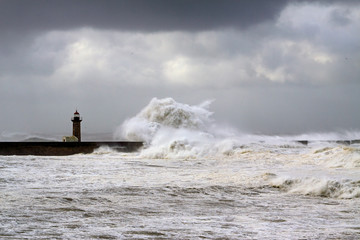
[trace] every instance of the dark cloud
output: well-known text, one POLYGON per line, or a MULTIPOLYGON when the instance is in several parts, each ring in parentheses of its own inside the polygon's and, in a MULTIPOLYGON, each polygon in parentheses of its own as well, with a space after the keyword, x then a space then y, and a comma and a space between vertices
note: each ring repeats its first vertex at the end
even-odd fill
MULTIPOLYGON (((1 0, 0 5, 0 30, 2 34, 7 31, 33 31, 64 30, 76 28, 87 27, 102 29, 114 29, 130 31, 194 31, 224 28, 246 28, 267 21, 276 19, 281 10, 290 3, 312 3, 316 2, 322 4, 359 4, 357 0, 322 0, 312 1, 304 0, 278 0, 274 1, 264 0, 162 0, 78 0, 37 0, 33 1, 11 0, 1 0)), ((346 23, 347 18, 338 12, 334 12, 333 19, 341 24, 346 23)))
POLYGON ((101 0, 79 0, 75 1, 71 0, 40 0, 32 1, 10 0, 5 0, 0 2, 0 31, 9 30, 21 30, 19 31, 34 30, 67 29, 71 28, 86 27, 147 31, 186 30, 202 30, 225 27, 243 28, 265 21, 274 19, 287 2, 286 0, 269 1, 235 0, 170 0, 109 0, 105 1, 101 0))

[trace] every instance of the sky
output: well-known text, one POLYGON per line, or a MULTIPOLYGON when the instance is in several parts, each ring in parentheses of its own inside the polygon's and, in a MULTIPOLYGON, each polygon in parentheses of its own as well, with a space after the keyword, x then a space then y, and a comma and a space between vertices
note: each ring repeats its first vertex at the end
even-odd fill
POLYGON ((15 132, 32 133, 71 133, 72 124, 70 119, 77 108, 83 118, 82 131, 88 133, 111 133, 125 120, 134 116, 154 98, 172 97, 178 102, 193 105, 213 99, 210 109, 218 125, 234 127, 240 131, 261 134, 293 134, 317 132, 354 131, 360 128, 360 1, 350 0, 275 0, 118 0, 34 0, 30 1, 14 0, 0 0, 0 134, 4 135, 15 132))

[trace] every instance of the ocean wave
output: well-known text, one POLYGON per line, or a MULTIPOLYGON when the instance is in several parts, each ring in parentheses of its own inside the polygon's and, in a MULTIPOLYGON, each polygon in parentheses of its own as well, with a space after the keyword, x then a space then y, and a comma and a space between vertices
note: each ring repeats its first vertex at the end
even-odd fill
POLYGON ((360 149, 355 147, 343 146, 336 146, 334 147, 325 147, 317 148, 313 149, 311 153, 307 156, 312 158, 316 162, 327 167, 334 168, 360 168, 360 149))
POLYGON ((311 178, 297 179, 276 177, 270 181, 270 186, 281 189, 287 192, 292 193, 314 196, 336 198, 349 199, 356 198, 360 198, 360 181, 346 180, 341 180, 321 179, 311 178))
POLYGON ((107 146, 100 146, 99 148, 95 149, 92 153, 92 154, 97 155, 117 155, 119 152, 115 149, 111 147, 107 146))
POLYGON ((194 158, 216 154, 217 133, 212 129, 216 129, 212 125, 213 121, 212 114, 208 109, 211 101, 206 101, 199 105, 190 105, 177 102, 171 98, 158 99, 154 97, 146 107, 139 112, 136 116, 125 121, 117 130, 115 134, 115 139, 125 139, 135 141, 144 141, 147 147, 141 152, 141 157, 154 158, 194 158))
POLYGON ((208 109, 211 101, 206 101, 199 105, 194 105, 192 106, 176 102, 174 99, 170 98, 159 99, 153 98, 147 106, 143 109, 134 117, 125 121, 117 130, 114 137, 117 138, 124 138, 129 140, 144 141, 150 143, 160 129, 168 128, 169 132, 173 129, 190 129, 196 131, 205 131, 209 125, 212 113, 208 109))

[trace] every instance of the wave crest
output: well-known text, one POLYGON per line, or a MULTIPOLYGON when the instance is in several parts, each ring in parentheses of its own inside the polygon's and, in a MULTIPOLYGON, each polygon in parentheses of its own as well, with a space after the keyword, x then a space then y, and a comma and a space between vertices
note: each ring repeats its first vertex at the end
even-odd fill
POLYGON ((294 193, 307 195, 324 197, 337 198, 349 199, 356 198, 360 198, 360 181, 342 180, 317 179, 315 178, 294 179, 282 178, 276 178, 271 181, 271 186, 284 190, 290 193, 294 193))
POLYGON ((360 167, 360 149, 354 147, 342 146, 337 146, 335 147, 326 147, 314 149, 310 154, 312 158, 316 159, 320 164, 330 168, 356 168, 360 167))
POLYGON ((174 99, 170 98, 159 99, 153 98, 147 106, 143 109, 134 117, 125 121, 117 130, 115 134, 115 138, 124 138, 128 140, 143 141, 150 143, 159 130, 164 128, 173 129, 188 129, 196 131, 206 131, 207 128, 212 121, 211 116, 213 113, 208 110, 211 101, 206 101, 199 105, 192 106, 176 102, 174 99))

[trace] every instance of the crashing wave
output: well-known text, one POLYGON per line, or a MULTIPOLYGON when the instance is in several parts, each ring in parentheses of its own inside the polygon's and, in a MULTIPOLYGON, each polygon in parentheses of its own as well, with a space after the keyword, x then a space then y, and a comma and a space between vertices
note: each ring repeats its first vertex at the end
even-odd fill
POLYGON ((306 195, 323 197, 338 198, 348 199, 360 197, 360 181, 344 180, 335 180, 323 179, 309 178, 299 179, 279 178, 275 178, 270 181, 270 186, 278 188, 284 190, 290 193, 302 194, 306 195))
POLYGON ((190 105, 179 103, 171 98, 158 99, 154 97, 149 104, 134 117, 125 121, 116 131, 115 138, 123 138, 134 141, 144 141, 148 147, 142 151, 141 156, 151 158, 195 158, 199 156, 205 156, 216 155, 219 150, 219 137, 211 117, 213 113, 209 111, 210 101, 206 101, 199 105, 190 105))
POLYGON ((129 140, 144 141, 148 143, 152 140, 158 131, 166 127, 170 129, 188 129, 196 131, 206 131, 207 128, 212 120, 210 118, 213 113, 208 110, 211 101, 207 101, 199 105, 192 106, 176 102, 174 99, 170 98, 159 99, 153 98, 147 106, 134 117, 125 121, 123 125, 116 132, 116 137, 123 137, 129 140))
POLYGON ((330 168, 360 168, 360 149, 354 147, 342 146, 337 146, 335 147, 328 147, 318 148, 313 150, 308 157, 310 157, 316 161, 320 164, 330 168))

